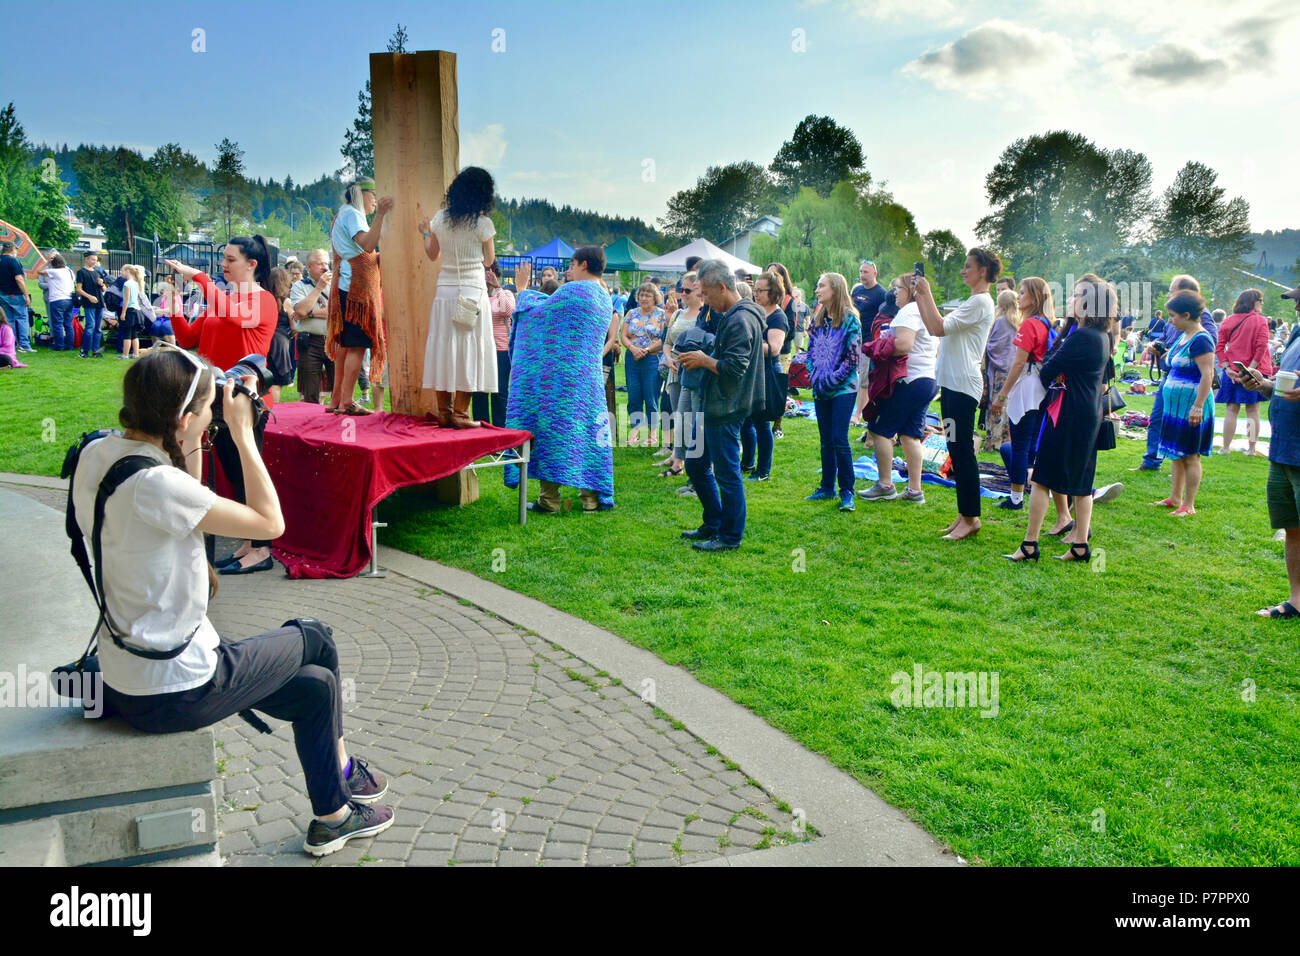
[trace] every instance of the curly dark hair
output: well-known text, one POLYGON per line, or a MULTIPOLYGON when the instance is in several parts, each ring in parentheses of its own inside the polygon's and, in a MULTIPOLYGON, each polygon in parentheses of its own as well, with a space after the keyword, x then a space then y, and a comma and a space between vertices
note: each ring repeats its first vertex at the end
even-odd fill
POLYGON ((484 168, 469 166, 459 172, 447 190, 444 205, 454 225, 472 225, 480 215, 488 215, 494 207, 495 184, 492 176, 484 168))

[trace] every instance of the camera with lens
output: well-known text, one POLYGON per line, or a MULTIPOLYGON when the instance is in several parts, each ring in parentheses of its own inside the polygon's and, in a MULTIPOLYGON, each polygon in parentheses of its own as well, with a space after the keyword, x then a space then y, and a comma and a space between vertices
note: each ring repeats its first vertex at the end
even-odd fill
POLYGON ((224 372, 213 367, 216 389, 212 407, 212 428, 226 428, 223 412, 224 387, 227 381, 234 381, 234 393, 248 396, 253 406, 255 423, 268 411, 262 397, 270 393, 273 383, 273 377, 262 355, 252 354, 240 359, 238 363, 224 372), (247 377, 254 377, 256 390, 251 389, 243 380, 247 377))

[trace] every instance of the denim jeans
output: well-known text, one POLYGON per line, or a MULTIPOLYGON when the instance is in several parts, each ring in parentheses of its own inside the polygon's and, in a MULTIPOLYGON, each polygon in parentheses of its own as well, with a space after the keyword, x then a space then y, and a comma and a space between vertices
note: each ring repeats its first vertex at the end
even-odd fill
POLYGON ((14 327, 17 348, 30 348, 29 325, 29 315, 25 295, 0 295, 0 302, 8 316, 10 324, 14 327))
POLYGON ((703 443, 702 414, 702 406, 699 392, 681 386, 675 413, 678 417, 674 434, 676 458, 684 461, 692 457, 698 457, 703 443))
POLYGON ((854 475, 848 435, 849 422, 856 407, 857 395, 856 391, 830 398, 815 398, 814 402, 820 439, 822 472, 820 488, 827 491, 834 491, 837 474, 841 493, 854 491, 854 475))
POLYGON ((101 350, 102 344, 102 318, 103 310, 102 306, 88 306, 83 306, 84 328, 82 346, 82 352, 86 354, 92 354, 101 350))
POLYGON ((73 311, 71 299, 47 302, 51 331, 51 346, 53 350, 72 350, 75 346, 75 333, 72 322, 72 315, 73 311))
POLYGON ((1041 412, 1037 409, 1026 411, 1018 423, 1010 423, 1011 455, 1007 464, 1010 483, 1024 486, 1027 482, 1028 470, 1032 463, 1036 449, 1041 423, 1041 412))
POLYGON ((686 470, 703 509, 703 527, 724 543, 736 545, 742 541, 746 520, 746 499, 739 458, 739 423, 728 425, 704 425, 703 447, 699 456, 686 458, 686 470))
POLYGON ((659 404, 658 398, 661 385, 658 373, 659 355, 655 353, 638 360, 627 354, 625 365, 625 371, 627 384, 629 427, 634 428, 645 426, 655 428, 659 404))
POLYGON ((1163 459, 1159 455, 1160 434, 1163 415, 1162 388, 1156 392, 1153 408, 1149 418, 1147 445, 1147 450, 1141 462, 1141 467, 1153 470, 1159 470, 1163 459))
POLYGON ((741 425, 741 466, 742 472, 748 468, 752 468, 755 474, 760 476, 770 474, 772 465, 774 442, 771 421, 755 421, 748 417, 741 425))

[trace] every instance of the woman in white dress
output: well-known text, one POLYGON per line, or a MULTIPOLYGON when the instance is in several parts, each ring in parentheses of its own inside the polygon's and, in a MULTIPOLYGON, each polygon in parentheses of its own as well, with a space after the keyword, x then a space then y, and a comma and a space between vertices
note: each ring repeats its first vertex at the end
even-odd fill
POLYGON ((421 223, 426 255, 433 262, 441 261, 437 292, 431 310, 422 385, 437 392, 439 424, 459 428, 480 427, 469 415, 472 392, 498 392, 496 349, 485 277, 485 267, 494 263, 494 225, 489 215, 494 203, 494 182, 487 170, 468 166, 457 175, 448 189, 443 210, 421 223))

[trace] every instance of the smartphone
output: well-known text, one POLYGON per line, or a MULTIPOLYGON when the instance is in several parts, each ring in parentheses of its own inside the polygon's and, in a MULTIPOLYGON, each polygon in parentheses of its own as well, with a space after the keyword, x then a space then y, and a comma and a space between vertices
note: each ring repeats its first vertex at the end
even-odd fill
POLYGON ((1246 365, 1239 361, 1234 361, 1233 364, 1238 373, 1248 378, 1252 377, 1250 371, 1246 365))
POLYGON ((924 262, 916 262, 913 275, 916 276, 924 277, 925 273, 924 262))

